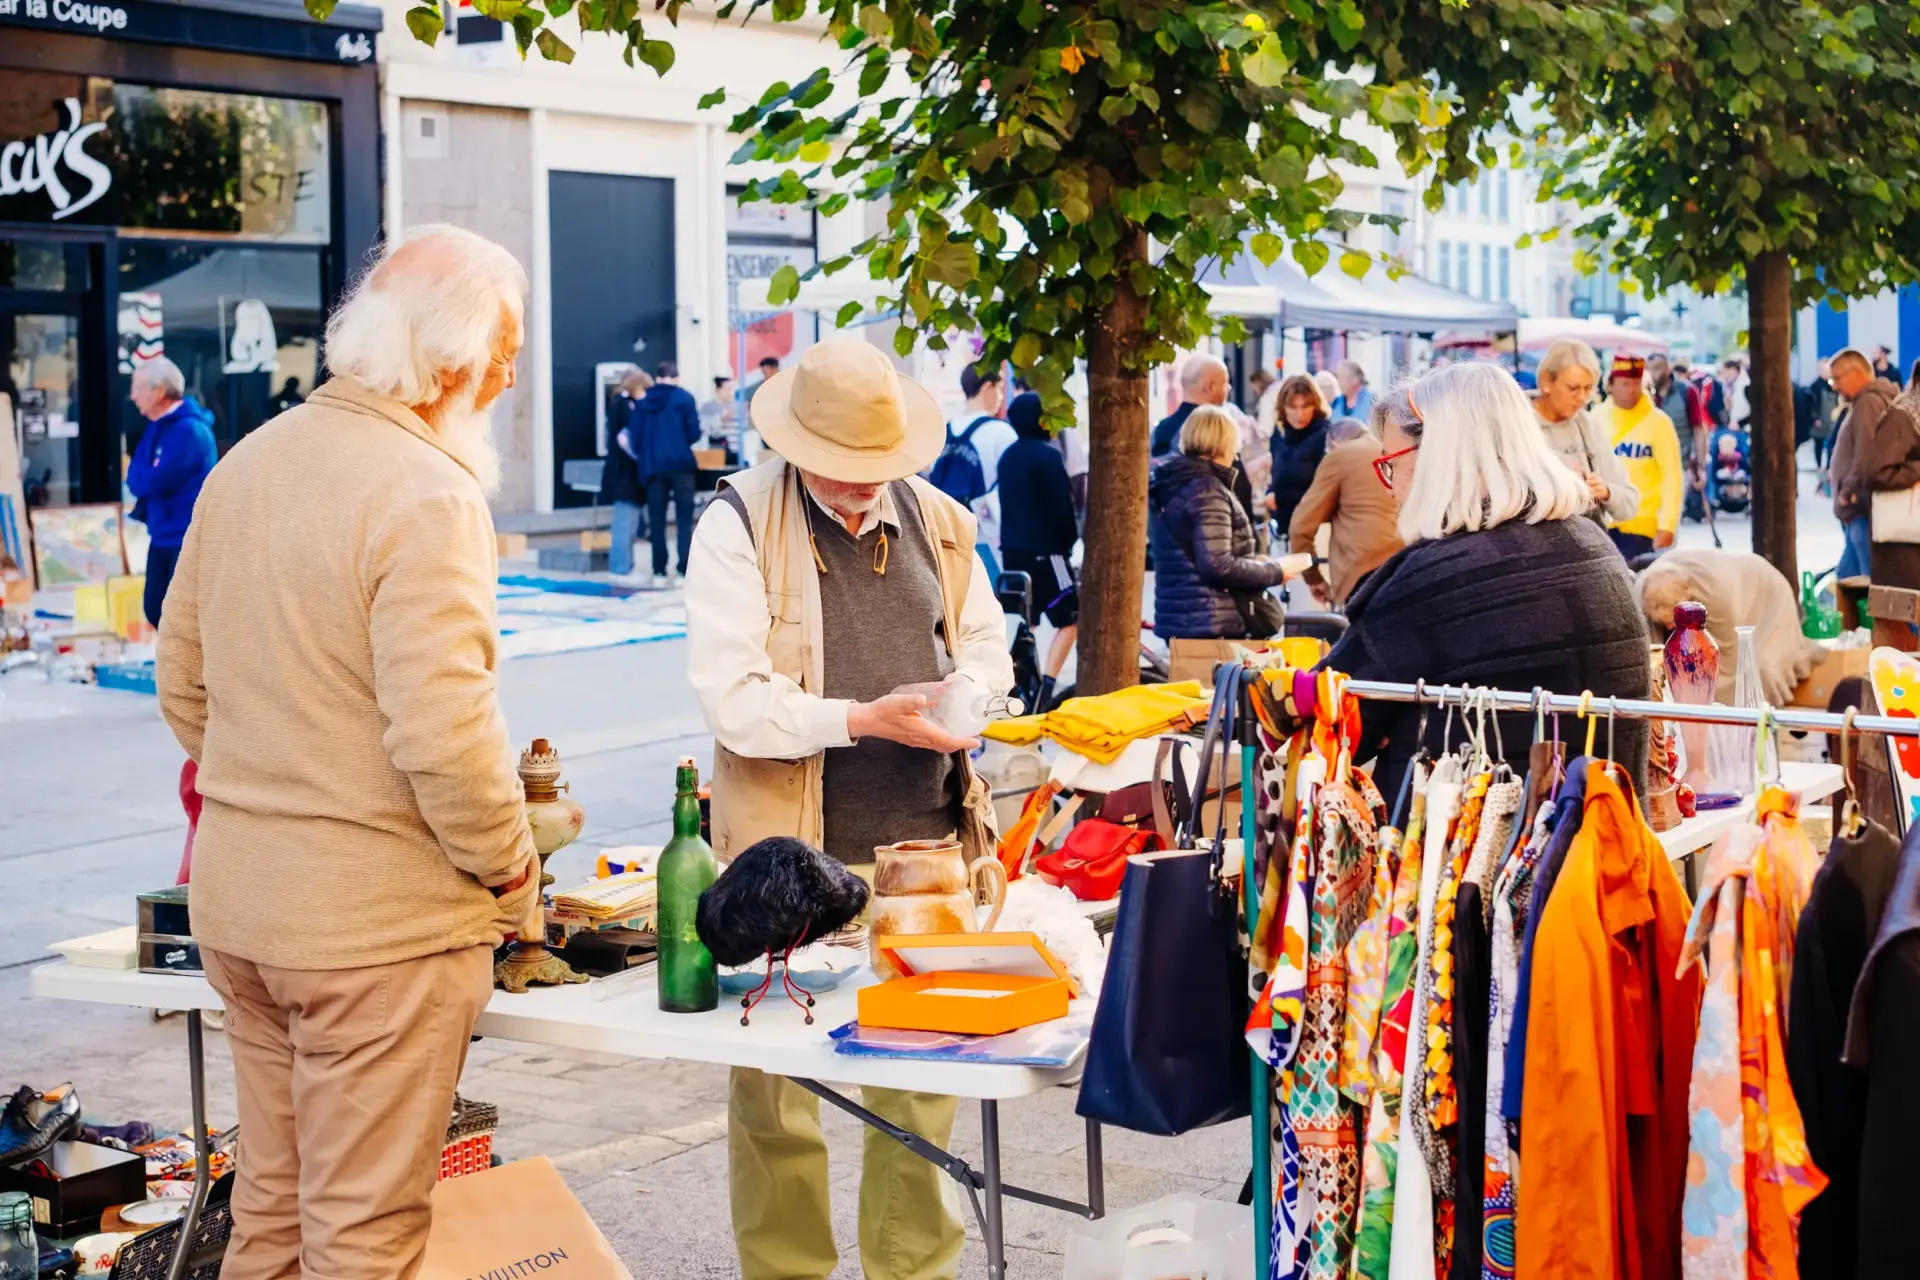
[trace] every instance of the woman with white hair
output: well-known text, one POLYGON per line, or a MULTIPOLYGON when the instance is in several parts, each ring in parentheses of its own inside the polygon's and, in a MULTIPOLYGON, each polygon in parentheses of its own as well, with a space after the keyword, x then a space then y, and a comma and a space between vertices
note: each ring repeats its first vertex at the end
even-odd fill
POLYGON ((1587 412, 1600 376, 1600 362, 1594 350, 1584 342, 1568 339, 1550 345, 1536 372, 1538 390, 1533 402, 1547 443, 1560 460, 1585 481, 1594 501, 1592 514, 1596 522, 1627 520, 1638 513, 1639 494, 1613 450, 1607 435, 1587 412))
MULTIPOLYGON (((1478 686, 1626 698, 1646 697, 1649 690, 1648 636, 1631 575, 1607 536, 1586 515, 1592 501, 1588 486, 1553 456, 1524 394, 1508 372, 1493 364, 1469 363, 1437 369, 1388 399, 1377 476, 1399 501, 1398 531, 1408 545, 1366 579, 1347 605, 1351 625, 1325 664, 1359 679, 1478 686)), ((1385 794, 1393 796, 1416 749, 1419 723, 1427 718, 1429 745, 1440 749, 1444 716, 1423 717, 1412 705, 1363 700, 1360 760, 1379 752, 1384 767, 1374 773, 1385 794)), ((1614 735, 1616 758, 1643 794, 1647 744, 1645 723, 1621 720, 1614 735)), ((1500 742, 1509 765, 1524 774, 1533 728, 1529 713, 1503 716, 1500 742)))

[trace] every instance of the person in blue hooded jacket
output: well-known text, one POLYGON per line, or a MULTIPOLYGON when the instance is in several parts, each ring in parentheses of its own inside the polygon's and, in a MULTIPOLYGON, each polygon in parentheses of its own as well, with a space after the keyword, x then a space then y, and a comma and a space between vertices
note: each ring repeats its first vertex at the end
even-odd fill
POLYGON ((163 604, 202 486, 218 460, 211 413, 185 392, 184 376, 178 366, 163 356, 139 364, 132 376, 130 399, 149 424, 135 449, 126 474, 126 486, 138 501, 131 517, 146 523, 150 539, 143 601, 145 616, 156 629, 160 626, 163 604))
POLYGON ((695 396, 677 384, 678 372, 675 362, 665 361, 657 365, 654 382, 628 415, 626 433, 647 495, 654 588, 668 586, 668 557, 665 537, 667 500, 670 493, 674 504, 677 544, 677 576, 684 576, 692 542, 695 484, 698 468, 692 447, 703 435, 695 396))

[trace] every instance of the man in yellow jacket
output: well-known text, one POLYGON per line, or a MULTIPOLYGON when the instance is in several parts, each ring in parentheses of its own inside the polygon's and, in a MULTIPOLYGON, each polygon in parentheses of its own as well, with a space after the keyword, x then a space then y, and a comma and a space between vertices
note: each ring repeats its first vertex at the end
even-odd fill
POLYGON ((1607 431, 1628 478, 1640 495, 1640 505, 1632 516, 1616 521, 1609 531, 1616 545, 1629 560, 1653 550, 1671 548, 1681 514, 1684 474, 1677 433, 1673 421, 1644 394, 1645 361, 1642 357, 1620 354, 1613 358, 1609 378, 1609 400, 1603 410, 1602 424, 1607 431))

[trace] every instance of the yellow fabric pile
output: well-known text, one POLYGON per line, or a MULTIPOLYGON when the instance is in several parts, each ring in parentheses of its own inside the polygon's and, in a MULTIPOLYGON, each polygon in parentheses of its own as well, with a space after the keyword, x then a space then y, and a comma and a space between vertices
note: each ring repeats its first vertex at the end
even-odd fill
POLYGON ((1197 680, 1171 684, 1134 686, 1108 694, 1070 699, 1048 713, 990 722, 982 736, 1013 745, 1028 745, 1046 737, 1068 749, 1104 765, 1118 758, 1130 742, 1187 727, 1206 718, 1210 704, 1197 680))

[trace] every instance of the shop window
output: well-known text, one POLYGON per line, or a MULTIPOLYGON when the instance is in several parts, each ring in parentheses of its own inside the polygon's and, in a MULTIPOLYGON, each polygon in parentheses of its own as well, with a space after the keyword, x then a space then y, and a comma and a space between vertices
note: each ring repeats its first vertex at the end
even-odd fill
MULTIPOLYGON (((323 321, 322 251, 129 240, 120 247, 120 369, 126 375, 142 360, 164 354, 183 370, 188 392, 214 414, 216 438, 222 451, 275 414, 285 394, 304 396, 314 388, 323 321)), ((129 451, 145 424, 130 405, 122 405, 125 444, 129 451)))
POLYGON ((331 184, 328 107, 320 102, 151 86, 59 73, 8 71, 6 93, 0 96, 0 222, 111 225, 130 230, 226 235, 279 242, 321 244, 330 240, 331 184), (49 154, 47 175, 38 173, 38 155, 49 154), (22 171, 32 157, 32 182, 22 171))
POLYGON ((76 316, 53 313, 19 313, 0 309, 0 389, 14 406, 14 422, 0 426, 19 430, 25 502, 29 508, 70 505, 80 500, 79 322, 76 316))
POLYGON ((1452 287, 1451 253, 1452 247, 1450 241, 1440 240, 1437 245, 1438 283, 1445 287, 1452 287))

